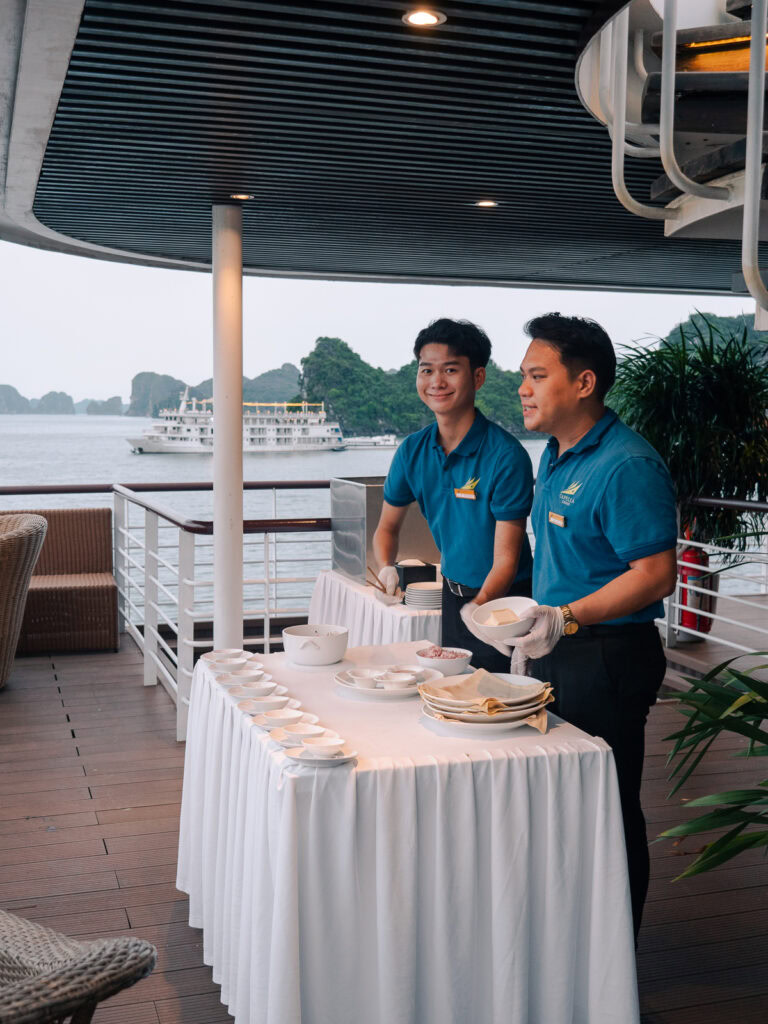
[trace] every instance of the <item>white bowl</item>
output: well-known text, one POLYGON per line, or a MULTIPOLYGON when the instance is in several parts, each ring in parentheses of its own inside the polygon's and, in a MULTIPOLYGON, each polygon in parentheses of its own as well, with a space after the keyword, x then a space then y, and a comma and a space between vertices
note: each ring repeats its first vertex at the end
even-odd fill
POLYGON ((288 691, 284 688, 280 688, 275 682, 264 682, 257 684, 250 685, 244 684, 239 684, 231 688, 229 692, 234 697, 241 697, 250 699, 259 698, 264 698, 272 696, 281 696, 288 691))
POLYGON ((318 724, 310 724, 304 721, 284 727, 284 731, 287 737, 292 737, 294 742, 300 742, 307 737, 318 737, 324 735, 331 735, 335 737, 337 734, 328 732, 324 727, 318 724))
POLYGON ((307 625, 290 626, 282 630, 284 648, 289 660, 296 664, 312 666, 333 664, 342 660, 347 649, 348 637, 348 628, 334 625, 307 625))
MULTIPOLYGON (((433 669, 441 673, 445 676, 464 674, 469 670, 469 666, 472 656, 472 652, 466 649, 447 647, 446 650, 456 651, 460 652, 462 656, 458 658, 427 658, 416 652, 416 659, 421 668, 433 669)), ((427 645, 422 650, 428 650, 433 645, 427 645)))
POLYGON ((303 711, 287 708, 279 710, 272 710, 264 713, 263 717, 269 723, 277 727, 287 727, 294 726, 300 722, 303 716, 303 711))
POLYGON ((422 681, 424 673, 423 669, 418 664, 398 664, 387 666, 387 671, 399 673, 405 672, 413 674, 416 678, 417 682, 422 681))
POLYGON ((377 684, 381 685, 385 689, 402 689, 416 684, 418 676, 410 672, 401 672, 385 671, 377 674, 374 678, 377 684))
POLYGON ((251 669, 246 662, 245 668, 235 670, 228 674, 233 678, 237 678, 238 681, 246 685, 270 681, 271 677, 262 670, 256 669, 251 669))
POLYGON ((229 657, 210 662, 208 664, 209 669, 216 674, 223 673, 230 673, 246 666, 247 660, 244 655, 237 657, 229 657))
POLYGON ((376 677, 379 673, 375 670, 369 669, 357 669, 355 670, 349 670, 348 675, 356 686, 367 689, 375 689, 377 685, 376 677))
POLYGON ((255 655, 249 655, 246 659, 246 669, 250 671, 254 671, 263 670, 264 666, 262 662, 258 661, 255 655))
POLYGON ((341 751, 345 742, 343 738, 330 736, 305 736, 302 740, 304 746, 307 750, 311 750, 315 756, 326 757, 332 757, 341 751))
POLYGON ((530 598, 518 596, 509 596, 487 602, 474 610, 472 618, 479 630, 487 639, 502 642, 509 638, 523 635, 529 631, 533 622, 532 618, 524 616, 529 609, 537 606, 537 602, 530 598), (493 626, 486 625, 486 620, 493 611, 498 611, 503 609, 509 609, 519 616, 519 621, 510 624, 493 626))
POLYGON ((246 652, 241 649, 221 649, 208 652, 202 655, 202 659, 210 663, 219 661, 230 658, 246 658, 246 652))
POLYGON ((262 714, 269 711, 283 709, 289 704, 290 697, 286 696, 267 696, 260 698, 248 698, 238 703, 238 707, 242 710, 251 715, 255 715, 262 714))

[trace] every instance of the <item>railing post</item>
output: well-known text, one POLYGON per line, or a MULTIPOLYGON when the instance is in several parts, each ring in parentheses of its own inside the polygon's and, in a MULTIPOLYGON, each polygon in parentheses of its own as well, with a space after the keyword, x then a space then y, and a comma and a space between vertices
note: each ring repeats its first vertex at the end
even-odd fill
POLYGON ((126 539, 123 532, 126 528, 126 502, 124 497, 113 491, 113 571, 119 589, 117 598, 118 612, 118 634, 125 631, 126 611, 127 607, 124 595, 128 589, 126 581, 127 562, 123 554, 126 539))
POLYGON ((270 566, 270 552, 269 535, 266 531, 264 534, 264 551, 263 555, 264 563, 264 616, 263 623, 264 645, 264 654, 270 653, 271 622, 270 581, 271 577, 270 566))
POLYGON ((158 578, 159 564, 157 560, 158 546, 158 514, 145 509, 144 551, 144 686, 157 685, 157 667, 156 660, 159 656, 156 635, 158 620, 156 608, 158 597, 158 588, 153 578, 158 578))
POLYGON ((195 565, 195 535, 180 528, 178 547, 178 634, 177 657, 178 662, 177 683, 177 741, 184 741, 186 737, 192 674, 194 667, 194 613, 195 591, 194 583, 195 565))

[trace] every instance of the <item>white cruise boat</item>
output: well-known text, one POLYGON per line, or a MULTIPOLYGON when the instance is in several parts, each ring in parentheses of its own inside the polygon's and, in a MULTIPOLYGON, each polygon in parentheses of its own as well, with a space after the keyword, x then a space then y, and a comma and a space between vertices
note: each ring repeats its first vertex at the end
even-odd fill
MULTIPOLYGON (((243 453, 255 453, 341 451, 346 447, 339 424, 327 421, 323 403, 243 403, 243 453)), ((213 453, 214 416, 211 399, 189 399, 187 387, 181 396, 178 408, 161 410, 160 419, 147 428, 139 438, 127 438, 133 452, 138 454, 159 453, 213 453)))

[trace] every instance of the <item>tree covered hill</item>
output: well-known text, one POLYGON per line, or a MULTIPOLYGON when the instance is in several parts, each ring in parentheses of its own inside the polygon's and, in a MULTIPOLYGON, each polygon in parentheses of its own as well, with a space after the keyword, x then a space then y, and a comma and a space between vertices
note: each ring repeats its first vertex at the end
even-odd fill
POLYGON ((687 341, 694 341, 699 335, 699 331, 708 338, 710 324, 712 328, 716 343, 721 343, 725 339, 735 334, 739 335, 746 327, 746 338, 753 350, 757 350, 764 359, 768 359, 768 332, 754 331, 754 314, 744 314, 737 316, 725 317, 710 313, 695 312, 686 320, 680 323, 663 339, 662 343, 679 339, 681 329, 687 341))
MULTIPOLYGON (((302 360, 301 397, 312 402, 325 402, 329 416, 339 421, 346 435, 372 435, 384 433, 408 434, 432 422, 433 415, 417 396, 415 387, 416 369, 415 360, 393 371, 385 371, 366 362, 339 338, 319 337, 311 353, 302 360)), ((511 432, 525 433, 520 402, 517 391, 520 381, 519 373, 503 370, 492 362, 488 366, 486 382, 478 393, 477 405, 485 415, 511 432)))
MULTIPOLYGON (((176 407, 186 386, 185 382, 172 376, 150 372, 143 372, 133 376, 130 403, 127 415, 138 416, 157 416, 161 409, 176 407)), ((281 402, 290 400, 296 394, 299 378, 298 368, 286 362, 281 367, 268 371, 251 379, 243 377, 243 401, 248 402, 281 402)), ((203 399, 212 397, 212 379, 206 379, 196 386, 189 386, 189 398, 203 399)))

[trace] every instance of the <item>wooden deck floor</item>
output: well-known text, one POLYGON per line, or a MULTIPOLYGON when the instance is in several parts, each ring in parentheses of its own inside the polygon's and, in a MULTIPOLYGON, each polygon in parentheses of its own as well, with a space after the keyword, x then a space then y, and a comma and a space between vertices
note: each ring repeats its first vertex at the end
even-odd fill
MULTIPOLYGON (((159 948, 159 963, 153 975, 103 1005, 94 1019, 100 1024, 207 1024, 230 1020, 202 957, 201 933, 187 926, 187 902, 174 886, 183 747, 174 740, 175 711, 162 688, 143 688, 140 656, 129 640, 119 654, 59 656, 18 660, 6 689, 0 692, 0 906, 81 938, 130 933, 149 939, 159 948)), ((750 1024, 767 1020, 768 974, 765 970, 765 936, 768 931, 768 863, 757 851, 696 880, 673 883, 672 879, 688 861, 666 842, 652 846, 652 882, 638 958, 644 1024, 750 1024)), ((765 774, 765 760, 731 759, 739 740, 724 739, 710 754, 681 798, 666 801, 665 737, 680 721, 674 703, 655 707, 649 725, 645 797, 650 836, 686 817, 685 797, 752 784, 765 774)))

